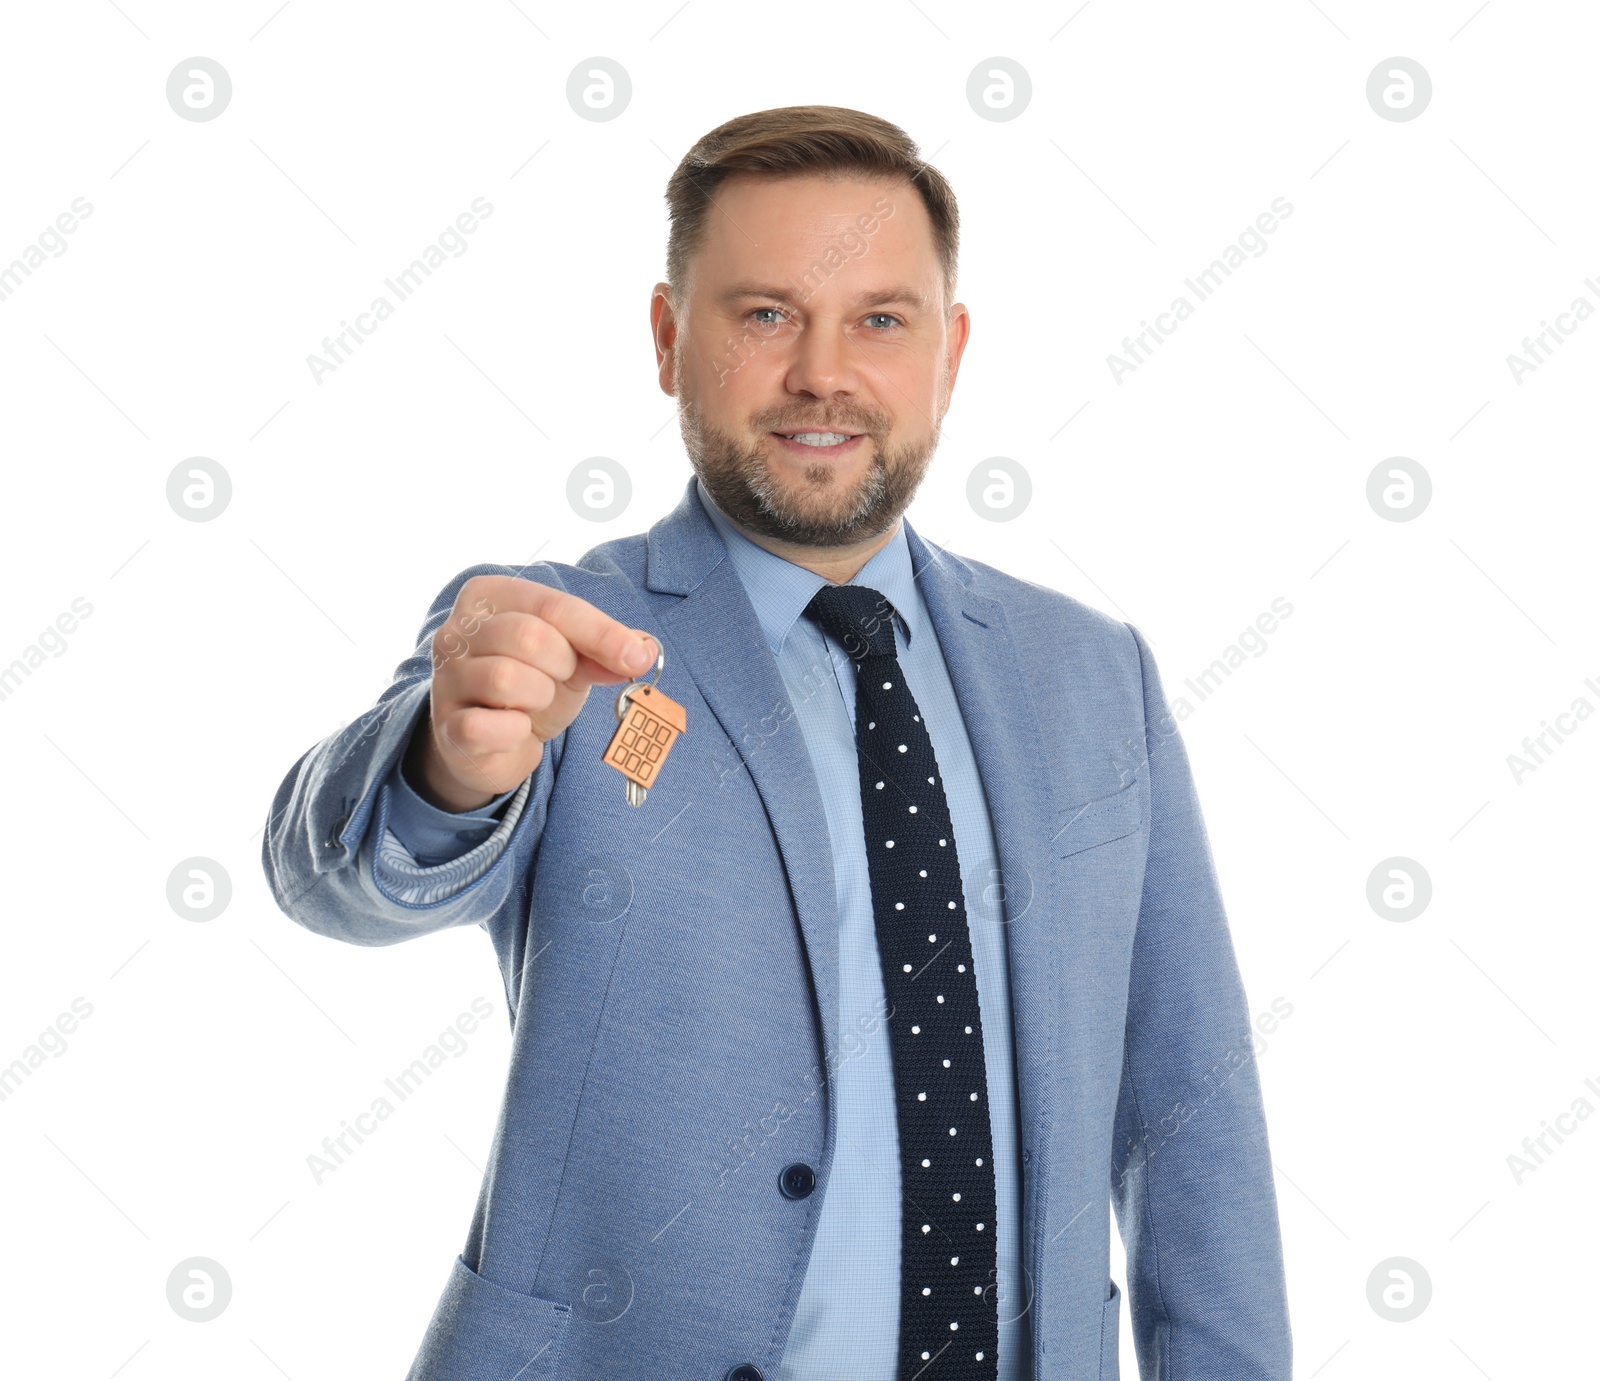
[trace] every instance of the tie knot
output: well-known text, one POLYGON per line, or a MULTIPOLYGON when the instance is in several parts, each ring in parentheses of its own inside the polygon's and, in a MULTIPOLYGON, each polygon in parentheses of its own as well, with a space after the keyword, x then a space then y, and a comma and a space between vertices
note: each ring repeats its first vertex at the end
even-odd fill
POLYGON ((851 584, 838 586, 826 585, 818 589, 803 612, 842 645, 852 660, 862 660, 868 657, 896 657, 893 620, 894 606, 879 590, 851 584))

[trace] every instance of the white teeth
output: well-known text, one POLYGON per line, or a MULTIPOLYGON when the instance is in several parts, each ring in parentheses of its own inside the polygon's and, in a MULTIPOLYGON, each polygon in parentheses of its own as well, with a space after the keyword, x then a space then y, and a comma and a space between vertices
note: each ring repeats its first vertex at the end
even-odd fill
POLYGON ((848 434, 811 432, 788 435, 788 439, 812 446, 829 446, 842 443, 853 438, 848 434))

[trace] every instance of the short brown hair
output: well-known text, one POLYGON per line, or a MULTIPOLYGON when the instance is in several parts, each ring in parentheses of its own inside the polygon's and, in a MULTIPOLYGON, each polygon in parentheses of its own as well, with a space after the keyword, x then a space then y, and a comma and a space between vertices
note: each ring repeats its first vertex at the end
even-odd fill
POLYGON ((919 156, 918 146, 901 128, 883 119, 851 108, 821 105, 779 107, 738 116, 701 137, 682 159, 669 180, 666 192, 670 223, 667 251, 667 280, 675 299, 681 297, 690 261, 701 246, 716 189, 731 176, 744 175, 774 179, 799 176, 882 176, 907 180, 920 194, 929 218, 944 281, 947 310, 954 303, 959 230, 957 203, 947 179, 919 156))

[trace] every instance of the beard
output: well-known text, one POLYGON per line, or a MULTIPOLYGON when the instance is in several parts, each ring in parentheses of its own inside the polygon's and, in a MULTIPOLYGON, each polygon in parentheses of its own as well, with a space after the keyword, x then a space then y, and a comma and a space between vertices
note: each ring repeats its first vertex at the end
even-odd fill
POLYGON ((889 425, 881 413, 864 413, 854 408, 828 410, 825 419, 783 417, 776 409, 756 413, 751 422, 765 440, 755 441, 721 430, 707 421, 684 377, 682 343, 673 363, 681 435, 693 469, 721 511, 749 531, 798 546, 820 548, 848 547, 868 542, 893 529, 917 491, 936 450, 941 429, 943 406, 927 440, 912 440, 890 449, 881 441, 889 425), (789 480, 763 450, 776 445, 767 432, 826 431, 834 429, 857 432, 872 451, 865 470, 855 481, 841 481, 838 463, 820 460, 803 468, 798 480, 789 480))

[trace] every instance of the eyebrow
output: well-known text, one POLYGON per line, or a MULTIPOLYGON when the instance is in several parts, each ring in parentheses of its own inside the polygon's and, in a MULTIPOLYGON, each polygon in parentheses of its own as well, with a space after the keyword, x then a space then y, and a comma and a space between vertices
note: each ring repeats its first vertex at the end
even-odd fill
MULTIPOLYGON (((925 294, 907 285, 896 286, 863 292, 854 298, 854 304, 860 307, 876 307, 894 304, 903 304, 925 314, 931 309, 925 294)), ((720 295, 720 300, 725 306, 747 298, 768 298, 788 306, 803 305, 787 288, 753 282, 740 282, 732 285, 720 295)))

